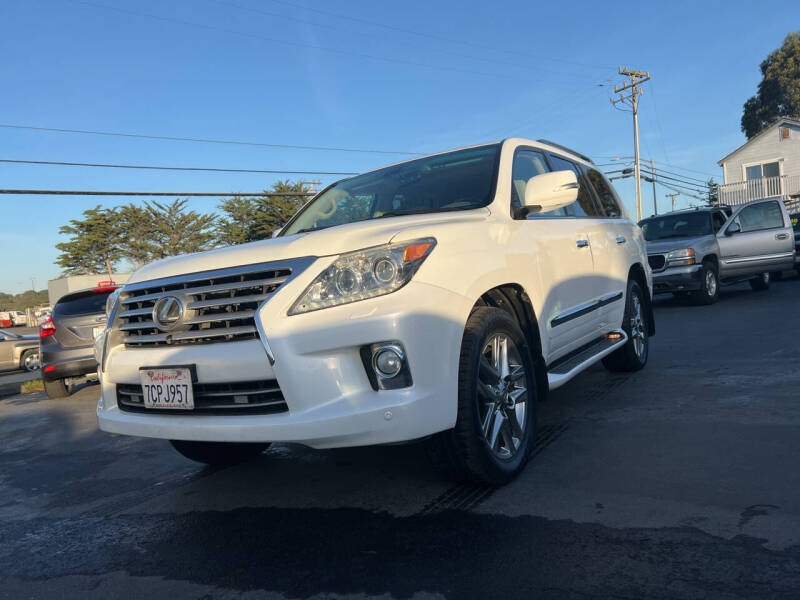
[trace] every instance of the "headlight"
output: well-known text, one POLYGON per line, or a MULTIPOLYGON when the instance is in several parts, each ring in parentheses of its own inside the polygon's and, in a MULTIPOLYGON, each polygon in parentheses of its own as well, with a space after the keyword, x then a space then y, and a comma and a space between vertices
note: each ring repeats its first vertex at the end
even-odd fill
POLYGON ((395 291, 407 284, 422 263, 436 245, 436 240, 432 238, 425 238, 403 243, 376 247, 341 255, 336 261, 315 278, 289 310, 289 315, 294 315, 384 295, 395 291))
POLYGON ((105 312, 107 320, 109 319, 114 306, 118 299, 120 294, 120 288, 118 288, 110 293, 107 297, 105 308, 105 312))
POLYGON ((667 266, 673 266, 690 265, 695 264, 695 251, 691 248, 676 250, 667 253, 666 258, 667 266))

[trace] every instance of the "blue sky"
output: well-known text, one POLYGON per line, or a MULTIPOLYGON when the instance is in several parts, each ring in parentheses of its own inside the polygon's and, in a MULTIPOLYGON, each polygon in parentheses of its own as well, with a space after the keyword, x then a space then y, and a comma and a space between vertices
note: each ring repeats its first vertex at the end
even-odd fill
MULTIPOLYGON (((606 163, 608 157, 633 154, 631 114, 616 111, 608 101, 619 64, 652 72, 640 105, 641 155, 684 169, 700 179, 722 175, 716 161, 745 140, 739 129, 742 103, 754 93, 760 77, 758 65, 800 21, 800 7, 791 2, 762 2, 754 19, 751 2, 705 2, 631 3, 426 1, 390 2, 297 0, 190 0, 123 2, 119 0, 6 0, 1 3, 0 123, 5 124, 426 153, 515 135, 556 140, 606 163)), ((0 158, 238 168, 337 171, 362 171, 405 158, 399 155, 312 151, 54 133, 0 128, 0 158)), ((30 288, 34 276, 40 289, 60 272, 54 263, 59 226, 97 203, 112 207, 129 199, 0 195, 0 291, 17 292, 30 288)), ((0 164, 0 187, 8 189, 59 189, 201 191, 259 191, 281 176, 138 171, 0 164)), ((628 179, 616 185, 631 212, 633 188, 628 179)), ((195 210, 214 211, 217 199, 192 199, 195 210)), ((645 214, 652 212, 650 185, 644 184, 645 214)), ((657 194, 666 209, 665 188, 657 194)))

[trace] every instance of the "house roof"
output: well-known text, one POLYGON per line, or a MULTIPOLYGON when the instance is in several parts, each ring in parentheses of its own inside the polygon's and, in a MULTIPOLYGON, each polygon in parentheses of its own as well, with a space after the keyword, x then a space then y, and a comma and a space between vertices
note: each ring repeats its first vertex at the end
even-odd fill
POLYGON ((774 128, 785 123, 791 124, 800 127, 800 119, 787 117, 782 117, 776 120, 746 142, 734 150, 718 161, 717 165, 721 166, 732 156, 751 143, 763 136, 774 128))

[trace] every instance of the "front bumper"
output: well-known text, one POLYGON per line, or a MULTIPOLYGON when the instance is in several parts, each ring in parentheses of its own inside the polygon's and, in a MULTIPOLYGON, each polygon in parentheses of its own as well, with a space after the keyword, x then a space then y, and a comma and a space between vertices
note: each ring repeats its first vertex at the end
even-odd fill
POLYGON ((688 265, 690 266, 669 267, 662 271, 653 273, 653 289, 655 294, 682 291, 694 291, 699 290, 702 286, 701 273, 702 269, 702 265, 688 265))
POLYGON ((261 341, 255 340, 213 344, 140 348, 115 347, 108 353, 105 371, 101 373, 102 394, 98 407, 99 429, 113 433, 171 439, 238 442, 296 442, 319 448, 365 445, 413 440, 450 428, 456 423, 458 364, 463 329, 472 304, 464 297, 440 287, 413 281, 394 294, 290 317, 285 312, 306 285, 298 279, 263 305, 258 314, 276 362, 271 366, 261 341), (289 410, 278 414, 219 415, 128 412, 117 407, 116 384, 139 384, 139 367, 196 364, 198 383, 218 383, 276 379, 289 410), (400 341, 405 348, 413 385, 404 389, 375 391, 371 386, 359 352, 360 346, 390 340, 400 341))

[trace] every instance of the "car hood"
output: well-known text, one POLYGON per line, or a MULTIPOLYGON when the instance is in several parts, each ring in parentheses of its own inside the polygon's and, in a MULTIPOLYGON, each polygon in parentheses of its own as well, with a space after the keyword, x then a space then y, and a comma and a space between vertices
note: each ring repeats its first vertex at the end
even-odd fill
POLYGON ((647 247, 648 254, 660 254, 669 252, 675 250, 693 247, 707 240, 712 236, 695 236, 697 237, 678 238, 674 238, 658 241, 649 241, 646 243, 647 247))
POLYGON ((333 227, 316 231, 269 239, 197 253, 169 257, 143 266, 130 277, 127 283, 134 283, 197 272, 311 256, 331 256, 404 239, 402 233, 405 229, 431 226, 431 236, 435 238, 435 226, 446 223, 467 222, 486 219, 490 213, 486 207, 457 213, 451 212, 375 219, 333 227))

